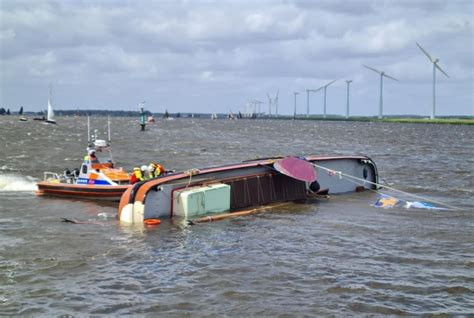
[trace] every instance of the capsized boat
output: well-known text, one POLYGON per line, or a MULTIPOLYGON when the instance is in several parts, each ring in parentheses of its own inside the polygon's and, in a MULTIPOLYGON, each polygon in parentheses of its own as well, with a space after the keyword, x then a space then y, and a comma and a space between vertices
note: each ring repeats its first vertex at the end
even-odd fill
POLYGON ((225 213, 238 213, 243 209, 249 209, 278 203, 304 199, 315 194, 337 194, 377 188, 378 174, 375 163, 367 156, 339 156, 325 157, 317 156, 295 157, 290 156, 252 160, 236 164, 200 169, 193 169, 164 176, 139 183, 127 189, 121 198, 118 211, 118 219, 124 223, 143 223, 147 224, 147 220, 158 220, 166 218, 180 217, 188 220, 225 213), (341 178, 347 175, 355 179, 341 178))
MULTIPOLYGON (((62 174, 51 172, 44 172, 44 181, 37 183, 38 188, 37 195, 43 195, 87 199, 105 200, 112 201, 119 201, 121 196, 130 186, 130 178, 128 173, 121 168, 115 168, 113 160, 110 142, 101 139, 97 139, 97 129, 94 135, 89 142, 87 149, 88 153, 80 167, 72 170, 66 169, 62 174)), ((109 124, 109 137, 110 135, 110 122, 109 124)))

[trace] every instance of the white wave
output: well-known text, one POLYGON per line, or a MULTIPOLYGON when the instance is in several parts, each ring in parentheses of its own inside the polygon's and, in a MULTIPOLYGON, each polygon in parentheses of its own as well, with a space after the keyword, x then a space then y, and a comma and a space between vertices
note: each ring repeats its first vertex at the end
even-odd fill
POLYGON ((19 155, 17 156, 10 156, 6 158, 9 159, 16 159, 25 158, 29 158, 29 156, 25 155, 19 155))
POLYGON ((12 174, 0 174, 0 192, 8 192, 31 191, 37 191, 36 181, 33 177, 27 176, 23 176, 12 174))

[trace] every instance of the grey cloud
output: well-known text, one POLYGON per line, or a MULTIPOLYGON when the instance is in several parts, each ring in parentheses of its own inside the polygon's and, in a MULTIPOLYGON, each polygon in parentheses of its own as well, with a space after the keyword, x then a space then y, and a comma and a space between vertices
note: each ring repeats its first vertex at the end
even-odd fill
MULTIPOLYGON (((61 83, 72 83, 78 87, 100 80, 106 88, 108 82, 155 92, 155 84, 159 83, 161 90, 175 95, 184 86, 215 89, 230 96, 227 90, 240 90, 242 95, 279 86, 316 85, 329 79, 350 77, 364 82, 373 80, 361 66, 362 63, 382 68, 414 84, 429 81, 429 65, 414 44, 419 42, 428 47, 454 77, 450 81, 473 80, 473 48, 472 3, 461 1, 283 1, 245 1, 177 1, 102 2, 82 1, 47 2, 25 1, 3 1, 0 10, 0 54, 2 70, 2 94, 13 103, 16 97, 5 88, 22 78, 37 84, 44 77, 55 78, 61 83)), ((106 90, 100 100, 113 101, 124 89, 106 90)), ((188 94, 195 95, 200 93, 190 89, 188 94)))

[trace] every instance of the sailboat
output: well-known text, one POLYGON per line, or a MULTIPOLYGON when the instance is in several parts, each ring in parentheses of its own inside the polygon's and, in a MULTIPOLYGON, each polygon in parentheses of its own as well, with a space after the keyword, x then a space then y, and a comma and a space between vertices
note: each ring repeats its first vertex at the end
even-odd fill
POLYGON ((50 87, 50 91, 48 101, 47 117, 45 121, 45 123, 50 124, 56 124, 56 122, 54 119, 54 113, 51 102, 51 85, 50 87))
POLYGON ((21 117, 20 116, 19 121, 27 121, 27 119, 24 115, 23 117, 23 107, 22 105, 18 113, 21 117))

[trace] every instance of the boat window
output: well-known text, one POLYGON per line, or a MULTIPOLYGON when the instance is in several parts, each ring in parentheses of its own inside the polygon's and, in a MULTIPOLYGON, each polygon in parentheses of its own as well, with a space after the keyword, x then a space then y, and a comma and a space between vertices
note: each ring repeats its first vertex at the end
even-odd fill
POLYGON ((82 168, 82 172, 83 174, 87 174, 87 169, 88 171, 87 166, 88 165, 83 165, 82 168))
POLYGON ((368 171, 366 167, 364 167, 363 171, 363 175, 364 179, 367 179, 368 175, 368 171))

